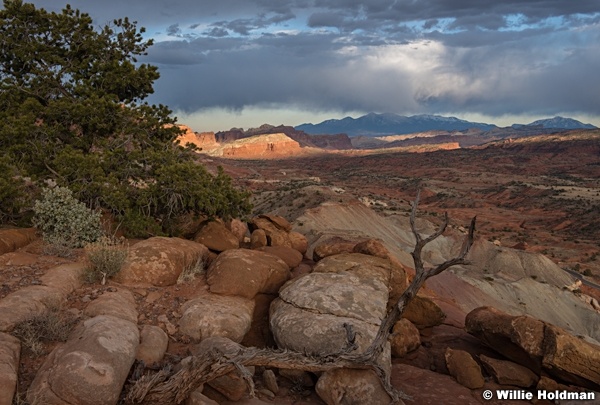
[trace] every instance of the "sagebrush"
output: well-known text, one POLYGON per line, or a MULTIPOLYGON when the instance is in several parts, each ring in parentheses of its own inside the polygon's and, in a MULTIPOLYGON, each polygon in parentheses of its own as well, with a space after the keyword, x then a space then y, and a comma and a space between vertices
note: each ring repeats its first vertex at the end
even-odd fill
POLYGON ((128 256, 128 248, 126 247, 124 239, 105 236, 94 243, 88 244, 85 248, 88 264, 84 272, 84 281, 89 283, 100 282, 105 285, 106 280, 117 274, 122 268, 128 256))
POLYGON ((70 189, 65 187, 55 186, 42 189, 42 198, 35 201, 33 208, 34 213, 33 224, 41 232, 44 239, 47 243, 73 248, 83 247, 87 243, 94 242, 102 236, 103 232, 100 219, 100 212, 89 209, 85 204, 77 200, 70 189))

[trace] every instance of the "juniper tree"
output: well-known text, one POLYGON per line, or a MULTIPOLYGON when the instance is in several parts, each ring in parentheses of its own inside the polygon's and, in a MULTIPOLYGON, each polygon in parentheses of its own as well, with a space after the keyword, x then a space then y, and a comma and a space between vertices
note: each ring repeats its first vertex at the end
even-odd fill
POLYGON ((67 5, 60 13, 50 12, 19 0, 4 0, 4 9, 0 11, 0 147, 5 155, 2 165, 11 168, 0 173, 0 184, 11 184, 15 193, 0 193, 1 203, 0 215, 6 220, 17 216, 27 194, 20 193, 19 181, 30 177, 35 183, 50 179, 60 185, 69 187, 77 198, 92 208, 103 208, 109 211, 129 229, 147 230, 152 225, 165 231, 175 218, 185 213, 200 213, 225 217, 244 215, 250 210, 248 195, 235 189, 225 174, 210 175, 205 168, 194 161, 192 151, 175 144, 179 131, 169 109, 162 105, 151 105, 144 101, 153 91, 153 82, 159 78, 158 68, 138 61, 153 43, 143 37, 144 30, 126 17, 96 29, 90 16, 67 5))

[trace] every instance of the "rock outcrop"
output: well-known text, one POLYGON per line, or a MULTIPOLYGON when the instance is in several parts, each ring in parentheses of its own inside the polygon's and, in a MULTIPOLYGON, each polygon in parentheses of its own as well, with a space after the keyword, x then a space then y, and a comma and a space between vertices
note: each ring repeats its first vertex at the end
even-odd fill
POLYGON ((12 252, 30 243, 36 239, 36 230, 33 228, 20 228, 16 229, 0 229, 0 255, 7 253, 12 252))
MULTIPOLYGON (((279 292, 279 297, 271 303, 270 319, 271 329, 278 347, 318 355, 324 355, 338 353, 343 349, 347 340, 347 329, 350 324, 356 335, 357 351, 365 350, 373 340, 385 315, 389 296, 389 281, 390 277, 389 260, 387 269, 380 264, 383 259, 360 254, 349 254, 327 257, 319 262, 312 273, 288 282, 279 292)), ((364 381, 373 381, 376 377, 366 370, 339 370, 324 373, 317 391, 328 404, 340 404, 339 398, 345 397, 348 402, 342 403, 359 403, 367 397, 390 399, 378 382, 364 385, 364 381)), ((390 355, 389 344, 380 361, 382 366, 390 369, 390 355)))
POLYGON ((0 405, 9 405, 13 404, 13 398, 17 388, 19 364, 21 345, 18 339, 10 335, 4 333, 0 333, 0 405))
POLYGON ((231 295, 252 299, 259 293, 274 294, 278 292, 280 287, 290 278, 289 268, 284 261, 277 257, 264 252, 246 249, 231 249, 222 253, 212 262, 207 271, 207 282, 211 292, 218 294, 231 295))
POLYGON ((530 369, 538 375, 543 371, 561 381, 595 390, 600 390, 600 346, 593 345, 568 333, 563 329, 528 316, 513 316, 489 307, 481 307, 468 314, 465 323, 467 331, 507 358, 530 369))
POLYGON ((229 230, 223 223, 216 221, 209 221, 203 225, 195 236, 194 241, 202 244, 212 251, 221 252, 226 250, 239 248, 239 238, 229 230))
POLYGON ((208 249, 202 244, 179 238, 153 237, 152 238, 139 242, 130 249, 127 260, 122 269, 114 278, 117 282, 125 284, 151 284, 157 286, 166 286, 175 284, 179 276, 187 267, 194 266, 198 260, 205 260, 208 254, 208 249))
POLYGON ((186 302, 182 307, 183 314, 179 322, 180 332, 189 336, 198 341, 201 341, 214 336, 227 338, 237 343, 241 342, 244 337, 250 328, 254 309, 254 303, 251 299, 240 297, 219 295, 215 294, 206 294, 186 302))

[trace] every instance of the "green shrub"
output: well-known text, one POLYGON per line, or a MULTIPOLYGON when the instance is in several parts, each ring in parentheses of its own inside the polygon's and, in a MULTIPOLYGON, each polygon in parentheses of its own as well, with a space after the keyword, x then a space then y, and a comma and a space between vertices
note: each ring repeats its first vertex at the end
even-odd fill
POLYGON ((75 248, 82 247, 87 243, 93 242, 99 239, 103 233, 100 221, 100 212, 89 209, 84 204, 73 197, 71 190, 65 187, 56 186, 52 188, 48 187, 42 190, 42 199, 35 201, 33 209, 34 211, 33 224, 42 234, 44 239, 48 244, 75 248))
POLYGON ((128 256, 128 250, 124 243, 124 239, 118 239, 104 236, 94 243, 86 245, 85 250, 89 264, 84 271, 84 281, 89 283, 100 282, 104 285, 107 278, 111 278, 121 270, 128 256))

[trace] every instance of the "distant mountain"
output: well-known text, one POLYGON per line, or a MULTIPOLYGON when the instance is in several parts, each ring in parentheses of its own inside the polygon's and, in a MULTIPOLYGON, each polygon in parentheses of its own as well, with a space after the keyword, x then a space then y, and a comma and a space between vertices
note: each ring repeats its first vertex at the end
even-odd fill
POLYGON ((591 124, 585 124, 577 120, 571 118, 567 118, 556 116, 556 117, 548 119, 534 121, 534 122, 529 125, 542 125, 546 128, 576 129, 596 129, 597 127, 591 124))
POLYGON ((408 117, 389 113, 380 114, 370 113, 355 119, 350 117, 344 118, 340 120, 334 119, 324 121, 318 124, 303 124, 294 128, 310 134, 332 134, 345 133, 351 136, 356 136, 360 135, 367 136, 399 135, 437 130, 456 131, 460 131, 475 128, 486 131, 497 128, 495 125, 471 122, 453 117, 445 117, 437 115, 416 115, 408 117))
POLYGON ((526 125, 515 124, 512 128, 529 127, 541 127, 547 129, 596 129, 597 127, 590 124, 586 124, 574 119, 557 116, 552 118, 538 120, 526 125))

